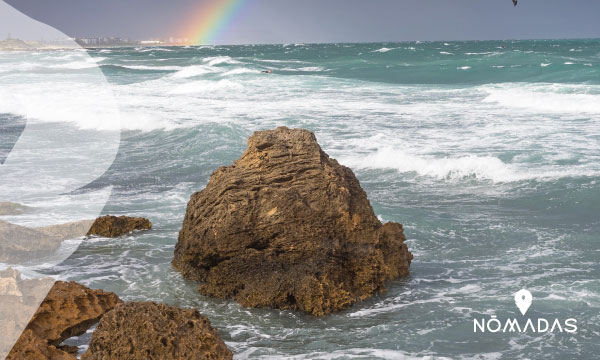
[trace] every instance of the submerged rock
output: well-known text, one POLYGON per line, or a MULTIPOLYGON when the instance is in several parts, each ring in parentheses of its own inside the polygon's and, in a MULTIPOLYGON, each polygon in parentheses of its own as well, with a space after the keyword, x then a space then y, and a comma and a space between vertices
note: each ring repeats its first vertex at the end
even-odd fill
POLYGON ((83 220, 76 222, 42 227, 32 228, 9 223, 4 221, 0 221, 0 262, 11 264, 23 263, 27 261, 38 260, 47 256, 55 252, 60 246, 64 240, 77 238, 84 236, 92 224, 92 220, 83 220))
POLYGON ((218 334, 217 330, 211 327, 210 322, 195 309, 183 309, 166 305, 149 302, 132 302, 119 305, 103 317, 93 335, 87 352, 81 358, 85 360, 106 359, 122 360, 130 359, 232 359, 232 354, 218 334))
POLYGON ((366 196, 353 172, 322 151, 312 132, 282 127, 269 131, 259 131, 249 138, 247 151, 233 165, 220 168, 213 173, 205 189, 191 196, 171 265, 187 278, 204 282, 199 289, 202 294, 222 298, 232 298, 245 306, 299 310, 318 316, 340 310, 385 289, 385 282, 408 274, 412 255, 405 244, 402 225, 394 223, 381 224, 375 215, 366 196))
POLYGON ((115 216, 108 215, 97 218, 87 233, 88 237, 93 235, 112 238, 121 236, 137 230, 147 230, 151 229, 152 225, 148 219, 139 217, 115 216))
POLYGON ((34 210, 32 208, 27 206, 11 202, 0 202, 0 216, 13 215, 20 215, 31 212, 34 210))
MULTIPOLYGON (((101 290, 93 290, 74 282, 68 282, 57 281, 52 287, 27 325, 8 355, 7 359, 76 359, 71 353, 73 349, 69 347, 60 347, 61 343, 68 338, 83 334, 107 312, 122 302, 115 294, 101 290)), ((2 301, 3 305, 11 305, 11 311, 16 314, 26 313, 26 306, 31 306, 25 296, 14 296, 11 302, 2 301)), ((19 290, 28 293, 27 289, 33 286, 39 286, 41 280, 23 280, 17 271, 15 275, 9 274, 4 279, 15 278, 18 284, 19 290)), ((23 329, 12 329, 16 331, 23 329)))

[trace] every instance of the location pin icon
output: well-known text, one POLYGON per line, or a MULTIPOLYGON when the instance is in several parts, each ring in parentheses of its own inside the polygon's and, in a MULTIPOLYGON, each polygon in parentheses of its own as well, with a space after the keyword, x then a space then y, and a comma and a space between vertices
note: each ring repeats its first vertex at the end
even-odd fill
POLYGON ((521 289, 521 290, 514 294, 515 303, 518 308, 522 314, 523 315, 525 315, 532 303, 532 299, 533 299, 531 292, 525 289, 521 289))

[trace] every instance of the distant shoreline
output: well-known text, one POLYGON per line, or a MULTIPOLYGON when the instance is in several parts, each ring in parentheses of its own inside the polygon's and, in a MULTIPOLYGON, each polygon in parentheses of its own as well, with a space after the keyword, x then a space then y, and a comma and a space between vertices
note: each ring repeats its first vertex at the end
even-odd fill
POLYGON ((0 51, 44 51, 86 49, 94 50, 95 49, 137 48, 181 47, 197 47, 208 46, 212 47, 229 46, 278 46, 301 45, 349 44, 400 44, 423 43, 442 43, 446 42, 450 43, 457 42, 463 43, 468 42, 493 42, 506 43, 526 41, 538 41, 542 42, 551 41, 595 41, 600 40, 600 38, 559 38, 557 39, 508 39, 500 40, 496 39, 486 40, 431 40, 391 41, 363 42, 348 42, 314 43, 310 42, 304 43, 267 43, 245 44, 206 44, 202 45, 198 44, 158 43, 160 44, 129 44, 107 45, 82 45, 78 44, 71 46, 62 45, 44 44, 34 41, 26 41, 15 39, 0 40, 0 51))

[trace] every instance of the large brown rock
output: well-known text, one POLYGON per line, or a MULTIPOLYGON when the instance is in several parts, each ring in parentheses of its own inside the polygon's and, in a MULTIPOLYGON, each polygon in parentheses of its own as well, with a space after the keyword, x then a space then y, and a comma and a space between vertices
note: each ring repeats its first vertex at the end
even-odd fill
POLYGON ((412 257, 405 244, 402 225, 394 223, 381 224, 375 215, 365 194, 352 171, 331 158, 321 150, 312 132, 282 127, 269 131, 259 131, 249 138, 247 151, 233 165, 220 168, 213 173, 205 189, 191 196, 172 263, 186 278, 204 282, 199 289, 202 294, 224 298, 232 298, 245 306, 300 310, 318 316, 342 309, 385 289, 385 281, 407 275, 412 257))
POLYGON ((89 236, 93 235, 112 238, 121 236, 129 233, 133 231, 146 230, 151 229, 152 225, 148 219, 139 217, 115 216, 108 215, 97 218, 89 230, 87 234, 89 236))
MULTIPOLYGON (((70 359, 74 357, 59 346, 65 339, 83 334, 107 312, 122 302, 115 294, 101 290, 93 290, 75 282, 65 282, 59 281, 54 284, 8 355, 7 359, 70 359)), ((21 280, 19 275, 17 275, 20 290, 27 294, 26 287, 33 285, 29 282, 38 280, 21 280)))
POLYGON ((119 305, 103 317, 93 335, 87 352, 81 358, 85 360, 100 360, 109 359, 114 360, 159 359, 163 360, 178 359, 232 359, 232 354, 218 334, 217 330, 211 327, 209 320, 202 316, 194 309, 183 309, 166 305, 149 302, 133 302, 119 305))

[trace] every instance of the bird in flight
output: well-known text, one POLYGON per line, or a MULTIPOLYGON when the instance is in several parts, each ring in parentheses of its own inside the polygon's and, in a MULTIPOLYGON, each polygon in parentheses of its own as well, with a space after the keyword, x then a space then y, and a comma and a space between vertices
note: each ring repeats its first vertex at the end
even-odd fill
POLYGON ((518 1, 518 0, 512 0, 513 3, 516 8, 518 1))

